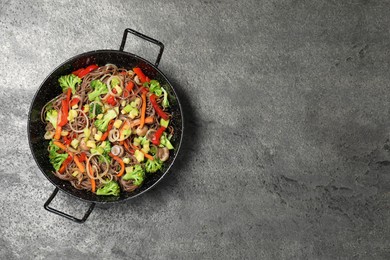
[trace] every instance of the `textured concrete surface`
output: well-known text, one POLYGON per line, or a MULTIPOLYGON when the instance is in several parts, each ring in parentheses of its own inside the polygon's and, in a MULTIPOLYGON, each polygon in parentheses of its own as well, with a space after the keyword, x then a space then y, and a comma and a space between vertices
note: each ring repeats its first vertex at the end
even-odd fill
MULTIPOLYGON (((148 1, 50 1, 0 1, 0 178, 0 259, 390 259, 390 88, 390 29, 389 4, 384 1, 291 1, 148 1), (54 188, 39 171, 29 151, 26 129, 28 108, 36 89, 54 67, 76 54, 95 49, 118 49, 123 31, 128 26, 161 40, 167 46, 160 67, 174 83, 182 99, 186 116, 186 132, 181 156, 169 175, 157 188, 132 201, 106 209, 96 208, 84 225, 76 224, 45 211, 42 205, 54 188)), ((54 207, 79 216, 89 206, 62 194, 55 199, 54 207)), ((157 50, 133 39, 125 48, 153 61, 157 50)))

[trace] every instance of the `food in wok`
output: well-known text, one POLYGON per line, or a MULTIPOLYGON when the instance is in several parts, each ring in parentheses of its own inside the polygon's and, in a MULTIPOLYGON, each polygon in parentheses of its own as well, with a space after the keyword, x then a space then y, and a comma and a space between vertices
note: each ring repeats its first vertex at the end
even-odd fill
POLYGON ((59 178, 68 181, 77 189, 90 191, 98 195, 108 195, 119 196, 120 192, 131 192, 139 188, 148 176, 160 170, 174 148, 170 141, 174 134, 174 129, 170 124, 171 117, 167 90, 157 80, 149 79, 139 67, 129 69, 119 68, 112 63, 104 66, 92 65, 75 71, 71 74, 61 76, 58 80, 58 87, 62 89, 62 93, 47 103, 41 111, 41 118, 46 124, 45 139, 49 140, 48 149, 48 155, 50 162, 53 166, 53 174, 59 178))

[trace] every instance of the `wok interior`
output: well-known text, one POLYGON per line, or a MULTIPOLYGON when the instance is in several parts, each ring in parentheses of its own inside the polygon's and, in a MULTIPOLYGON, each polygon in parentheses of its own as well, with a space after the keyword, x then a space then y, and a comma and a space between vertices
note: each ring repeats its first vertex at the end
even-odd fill
POLYGON ((134 197, 145 191, 152 186, 162 178, 174 161, 180 142, 182 134, 182 120, 179 102, 170 83, 167 80, 164 75, 148 62, 130 53, 110 50, 102 50, 81 54, 65 62, 52 72, 45 80, 40 87, 33 101, 30 112, 29 119, 29 133, 30 147, 37 163, 42 172, 51 182, 62 190, 80 199, 90 201, 101 203, 120 201, 134 197), (168 161, 164 163, 162 170, 148 175, 141 187, 134 192, 128 193, 122 191, 120 197, 108 196, 98 196, 88 191, 82 190, 78 190, 71 185, 70 182, 61 180, 52 174, 53 168, 49 161, 48 153, 47 149, 49 141, 44 139, 45 128, 45 124, 41 122, 40 117, 41 110, 46 103, 62 92, 57 81, 60 76, 69 74, 73 71, 92 64, 96 64, 102 66, 108 63, 111 63, 130 70, 134 67, 140 67, 149 78, 158 80, 163 87, 168 91, 170 104, 173 117, 170 122, 174 128, 175 132, 174 136, 171 141, 175 148, 168 161))

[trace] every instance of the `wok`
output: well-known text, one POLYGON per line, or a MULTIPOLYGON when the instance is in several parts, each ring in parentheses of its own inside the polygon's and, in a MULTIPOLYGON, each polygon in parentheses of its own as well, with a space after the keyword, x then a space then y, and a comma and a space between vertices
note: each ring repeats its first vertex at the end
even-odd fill
POLYGON ((156 185, 167 173, 173 164, 179 151, 182 139, 183 130, 183 118, 181 106, 177 95, 172 85, 167 78, 157 67, 159 63, 165 46, 160 42, 152 38, 131 29, 127 28, 124 32, 121 44, 119 50, 96 50, 80 54, 69 59, 53 70, 40 86, 34 97, 29 111, 28 124, 28 131, 29 145, 33 156, 40 170, 43 174, 55 187, 54 191, 44 205, 44 209, 76 222, 80 223, 84 223, 94 208, 96 204, 109 204, 127 201, 136 197, 146 192, 156 185), (47 148, 49 141, 44 139, 45 128, 46 124, 41 121, 40 117, 40 113, 44 105, 53 98, 61 93, 61 89, 58 83, 58 77, 69 74, 74 71, 92 64, 104 65, 110 63, 129 69, 136 67, 140 67, 149 78, 158 80, 160 84, 165 86, 168 93, 172 116, 171 123, 174 128, 175 133, 171 141, 175 148, 161 170, 147 177, 142 186, 135 191, 130 193, 122 192, 119 197, 109 196, 99 196, 88 191, 84 190, 78 190, 71 185, 68 181, 64 181, 58 178, 52 173, 53 168, 49 161, 47 148), (51 202, 60 190, 77 199, 90 203, 90 206, 82 218, 78 218, 50 207, 51 202), (159 46, 159 52, 154 64, 132 53, 124 51, 126 40, 129 33, 134 35, 159 46))

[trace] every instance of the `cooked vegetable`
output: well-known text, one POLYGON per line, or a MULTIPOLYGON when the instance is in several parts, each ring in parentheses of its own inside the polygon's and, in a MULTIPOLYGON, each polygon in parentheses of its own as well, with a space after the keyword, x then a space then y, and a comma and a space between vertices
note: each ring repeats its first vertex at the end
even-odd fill
POLYGON ((149 91, 152 93, 157 94, 155 95, 160 96, 162 94, 162 90, 160 84, 157 80, 150 80, 150 82, 148 83, 143 83, 147 86, 149 86, 149 91))
POLYGON ((104 185, 103 187, 99 188, 96 192, 97 195, 108 195, 119 196, 120 192, 120 188, 117 182, 116 182, 112 180, 104 185))
POLYGON ((69 87, 71 90, 72 94, 75 94, 76 90, 76 85, 81 83, 81 79, 78 77, 72 74, 68 74, 70 75, 61 76, 58 80, 59 83, 64 93, 65 92, 68 90, 69 87))
POLYGON ((118 174, 117 173, 117 177, 118 177, 122 176, 125 170, 125 168, 123 160, 119 157, 115 155, 110 152, 109 155, 111 157, 120 164, 121 168, 118 174))
POLYGON ((161 88, 164 94, 163 101, 162 100, 162 105, 164 108, 168 108, 170 105, 168 99, 168 94, 166 90, 162 87, 163 88, 161 88))
POLYGON ((90 85, 93 90, 94 91, 88 94, 88 99, 91 101, 98 99, 100 96, 101 95, 106 94, 108 93, 108 89, 106 84, 99 80, 95 80, 91 81, 90 85))
POLYGON ((128 167, 126 169, 126 173, 123 177, 122 179, 127 181, 129 180, 133 180, 133 184, 138 186, 142 184, 144 180, 145 176, 145 173, 141 165, 134 165, 136 166, 128 167))
POLYGON ((163 126, 161 126, 155 133, 152 139, 152 143, 156 145, 159 145, 160 143, 160 139, 162 135, 166 128, 163 126))
POLYGON ((98 115, 102 113, 103 113, 103 109, 102 105, 98 104, 100 103, 95 102, 93 103, 88 107, 89 111, 89 118, 93 119, 98 115))
POLYGON ((141 129, 144 126, 146 113, 146 94, 147 93, 143 92, 141 98, 142 96, 142 103, 140 125, 141 129))
POLYGON ((112 110, 108 110, 106 114, 104 115, 102 119, 99 119, 95 121, 95 125, 97 128, 99 130, 106 133, 108 125, 110 121, 110 120, 114 119, 117 115, 115 111, 111 109, 112 110))
POLYGON ((73 74, 81 78, 82 78, 89 73, 94 70, 98 68, 98 66, 94 64, 92 65, 87 66, 89 67, 79 69, 79 70, 72 72, 72 74, 73 74))
POLYGON ((166 133, 164 132, 160 138, 160 143, 159 147, 165 147, 169 149, 170 150, 174 149, 174 148, 170 141, 167 137, 166 133))
POLYGON ((55 110, 53 109, 48 111, 47 110, 45 120, 50 122, 55 129, 57 126, 57 122, 58 112, 55 110))
POLYGON ((152 160, 148 159, 145 164, 145 171, 149 173, 154 173, 158 171, 162 166, 162 162, 158 159, 152 160))
POLYGON ((158 158, 163 162, 166 162, 164 161, 168 160, 169 156, 169 152, 168 148, 164 147, 165 148, 158 148, 157 153, 158 158))
POLYGON ((153 94, 150 96, 150 100, 153 106, 153 107, 159 116, 165 120, 168 120, 169 118, 167 114, 160 108, 156 100, 157 98, 157 96, 153 94))
POLYGON ((57 151, 61 148, 56 145, 55 145, 53 141, 52 140, 49 144, 49 156, 50 162, 53 166, 56 171, 58 171, 60 168, 63 162, 67 159, 68 155, 67 153, 57 153, 57 151))
POLYGON ((141 83, 148 82, 149 80, 149 78, 145 76, 145 75, 140 68, 133 68, 134 73, 136 73, 136 74, 141 82, 141 83))

